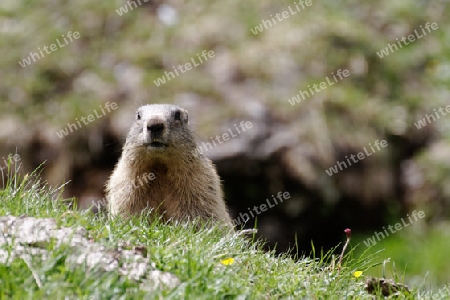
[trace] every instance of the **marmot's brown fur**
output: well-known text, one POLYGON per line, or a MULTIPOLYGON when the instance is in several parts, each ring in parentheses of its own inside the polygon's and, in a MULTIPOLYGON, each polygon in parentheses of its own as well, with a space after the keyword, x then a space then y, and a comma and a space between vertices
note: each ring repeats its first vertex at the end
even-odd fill
POLYGON ((136 113, 136 119, 129 132, 120 158, 107 184, 106 190, 109 210, 112 215, 127 216, 140 213, 146 208, 151 208, 158 213, 162 213, 164 219, 183 220, 192 220, 196 218, 219 220, 231 225, 232 223, 224 201, 219 177, 214 166, 210 160, 198 152, 194 136, 188 125, 188 112, 178 106, 163 104, 141 106, 136 113))

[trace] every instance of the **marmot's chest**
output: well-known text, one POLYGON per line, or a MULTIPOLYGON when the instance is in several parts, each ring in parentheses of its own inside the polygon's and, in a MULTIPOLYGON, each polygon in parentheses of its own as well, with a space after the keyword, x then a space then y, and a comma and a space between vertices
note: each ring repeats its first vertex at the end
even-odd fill
POLYGON ((166 174, 155 174, 152 180, 144 181, 145 180, 137 181, 137 186, 133 186, 139 199, 141 199, 141 203, 146 206, 149 206, 155 209, 159 207, 166 206, 166 203, 178 202, 182 192, 183 188, 180 183, 176 181, 171 178, 166 174))
POLYGON ((183 208, 188 201, 184 198, 188 195, 182 193, 179 186, 174 186, 173 182, 166 181, 162 184, 158 184, 156 180, 143 189, 139 191, 139 202, 136 206, 136 212, 139 212, 146 208, 152 209, 155 213, 163 215, 165 219, 175 218, 183 214, 183 208))

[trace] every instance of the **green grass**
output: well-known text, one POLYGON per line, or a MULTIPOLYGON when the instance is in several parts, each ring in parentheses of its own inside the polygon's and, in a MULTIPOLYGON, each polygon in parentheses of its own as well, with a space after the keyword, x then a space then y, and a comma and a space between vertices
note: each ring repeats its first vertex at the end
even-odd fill
MULTIPOLYGON (((398 273, 404 273, 408 274, 408 282, 412 284, 437 285, 442 285, 450 282, 450 275, 448 271, 450 268, 450 261, 448 261, 448 256, 450 249, 450 224, 441 223, 440 225, 427 227, 414 224, 410 227, 381 240, 369 249, 367 253, 373 253, 377 251, 382 251, 382 255, 391 258, 392 263, 387 266, 387 274, 393 274, 394 265, 398 273)), ((379 266, 367 272, 374 276, 381 276, 381 270, 379 266)), ((363 243, 363 238, 355 238, 361 243, 356 252, 361 253, 366 247, 363 243)))
MULTIPOLYGON (((68 204, 74 200, 60 200, 61 188, 53 188, 39 182, 39 174, 22 177, 14 172, 4 189, 0 191, 0 216, 6 215, 54 218, 59 226, 82 226, 88 231, 88 238, 111 249, 117 249, 120 244, 145 246, 147 254, 158 270, 171 273, 178 277, 181 283, 175 288, 164 287, 154 292, 146 291, 140 282, 129 279, 116 271, 108 272, 98 269, 90 269, 82 265, 73 269, 64 261, 72 249, 66 246, 57 247, 53 245, 44 246, 51 256, 43 261, 34 256, 29 262, 17 258, 7 265, 0 264, 0 299, 154 299, 286 299, 370 299, 364 289, 365 275, 355 279, 353 272, 360 269, 364 274, 382 259, 374 255, 354 256, 354 249, 349 249, 340 272, 337 266, 338 254, 328 253, 314 256, 321 256, 314 259, 303 257, 295 260, 287 255, 276 256, 273 252, 263 252, 261 242, 221 228, 188 224, 165 223, 157 218, 149 222, 146 214, 129 220, 119 219, 110 219, 106 216, 75 210, 69 211, 68 204), (227 258, 234 258, 233 264, 225 265, 220 262, 227 258)), ((420 296, 417 288, 406 299, 414 299, 420 296)), ((341 247, 337 247, 336 252, 340 251, 341 247)))

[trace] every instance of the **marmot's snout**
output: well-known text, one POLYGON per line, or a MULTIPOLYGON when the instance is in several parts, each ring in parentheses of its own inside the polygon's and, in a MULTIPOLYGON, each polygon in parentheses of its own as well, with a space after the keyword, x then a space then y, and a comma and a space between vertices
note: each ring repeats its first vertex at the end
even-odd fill
POLYGON ((167 131, 167 127, 163 119, 159 116, 155 116, 150 118, 143 123, 143 132, 144 144, 151 147, 162 147, 166 146, 166 141, 165 132, 167 131))

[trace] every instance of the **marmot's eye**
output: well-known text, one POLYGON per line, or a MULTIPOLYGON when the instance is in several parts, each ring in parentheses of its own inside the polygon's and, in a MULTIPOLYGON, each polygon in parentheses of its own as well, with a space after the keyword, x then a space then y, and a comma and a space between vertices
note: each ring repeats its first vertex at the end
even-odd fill
POLYGON ((181 112, 179 111, 175 111, 174 115, 174 119, 178 121, 182 120, 181 119, 181 112))
POLYGON ((139 111, 136 111, 136 119, 139 120, 141 119, 141 115, 139 111))

